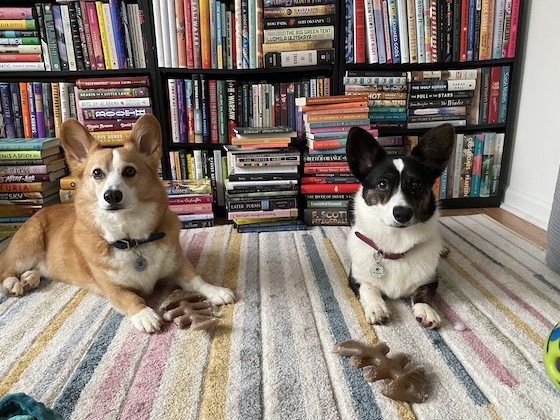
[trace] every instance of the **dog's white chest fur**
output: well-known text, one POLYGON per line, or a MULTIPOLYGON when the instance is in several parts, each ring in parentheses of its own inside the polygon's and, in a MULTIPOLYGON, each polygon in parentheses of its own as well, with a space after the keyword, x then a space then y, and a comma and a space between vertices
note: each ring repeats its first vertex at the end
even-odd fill
POLYGON ((360 284, 367 283, 372 284, 386 297, 393 299, 409 296, 419 287, 432 281, 435 277, 442 245, 439 228, 437 211, 431 219, 424 223, 420 223, 410 227, 401 229, 387 226, 376 219, 379 215, 373 214, 377 211, 365 203, 358 194, 355 201, 355 213, 356 219, 347 241, 348 252, 352 259, 352 275, 360 284), (355 235, 356 230, 376 243, 378 247, 386 253, 405 253, 402 258, 392 260, 384 258, 379 262, 383 267, 384 274, 378 278, 371 275, 371 268, 375 263, 374 256, 375 250, 355 235))
POLYGON ((168 247, 154 243, 141 244, 136 250, 126 250, 114 249, 112 258, 108 262, 114 269, 108 271, 107 273, 111 278, 114 283, 145 293, 151 293, 157 281, 168 276, 176 270, 176 263, 174 260, 175 253, 168 247), (135 268, 135 263, 139 257, 139 253, 146 263, 146 270, 140 271, 135 268))

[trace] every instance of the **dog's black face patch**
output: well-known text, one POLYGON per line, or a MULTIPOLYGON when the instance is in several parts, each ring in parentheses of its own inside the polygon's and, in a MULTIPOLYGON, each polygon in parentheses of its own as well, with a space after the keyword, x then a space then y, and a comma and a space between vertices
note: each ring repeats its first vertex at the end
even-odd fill
POLYGON ((434 180, 429 170, 421 162, 413 158, 394 159, 386 158, 374 166, 368 175, 364 178, 362 197, 368 206, 374 206, 387 207, 384 211, 393 213, 397 220, 400 216, 396 213, 404 211, 408 213, 412 212, 411 224, 428 221, 436 211, 436 202, 432 190, 434 180))

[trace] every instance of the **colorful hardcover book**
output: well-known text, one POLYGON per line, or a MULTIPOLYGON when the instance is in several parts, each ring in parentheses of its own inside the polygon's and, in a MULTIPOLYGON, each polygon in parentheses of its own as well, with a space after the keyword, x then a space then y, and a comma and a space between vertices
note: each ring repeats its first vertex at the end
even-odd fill
POLYGON ((32 9, 29 7, 2 7, 0 10, 0 20, 29 20, 33 19, 32 9))
POLYGON ((33 82, 32 84, 33 90, 35 117, 37 129, 37 137, 41 138, 45 137, 45 125, 43 109, 42 86, 42 82, 33 82))
MULTIPOLYGON (((0 104, 1 116, 3 120, 4 128, 4 135, 9 139, 16 138, 16 132, 12 107, 11 98, 10 88, 10 84, 6 82, 0 82, 0 104)), ((0 143, 2 140, 0 138, 0 143)))
POLYGON ((498 113, 500 101, 501 67, 496 66, 490 69, 490 87, 488 101, 488 124, 496 124, 498 121, 498 113))
POLYGON ((486 132, 485 137, 482 163, 480 185, 480 189, 479 196, 483 198, 490 196, 490 191, 492 179, 492 169, 494 160, 494 156, 495 142, 496 133, 490 132, 486 132))
POLYGON ((105 70, 105 63, 103 47, 101 39, 101 35, 98 17, 97 16, 97 11, 96 4, 92 2, 86 2, 87 21, 88 21, 90 29, 92 46, 94 57, 94 62, 97 70, 105 70))
POLYGON ((473 154, 470 197, 480 197, 480 185, 482 173, 482 165, 484 148, 485 140, 485 133, 476 133, 475 136, 475 144, 473 154))
POLYGON ((124 41, 124 30, 120 12, 119 7, 119 0, 109 0, 109 5, 110 19, 116 52, 117 64, 117 69, 123 69, 127 67, 127 56, 126 49, 124 41))
POLYGON ((501 174, 501 167, 504 149, 505 133, 497 133, 495 138, 495 142, 494 147, 495 147, 494 156, 494 160, 492 168, 492 178, 490 192, 490 196, 496 196, 498 193, 500 184, 499 183, 500 178, 501 174))
POLYGON ((498 114, 497 123, 505 123, 507 115, 509 92, 510 66, 501 66, 500 88, 499 103, 498 110, 498 114))
POLYGON ((145 87, 149 86, 149 78, 145 76, 132 76, 128 77, 114 77, 94 78, 76 79, 76 86, 81 89, 97 89, 120 88, 124 88, 145 87))
POLYGON ((151 107, 137 107, 133 108, 112 108, 86 109, 82 110, 83 120, 101 120, 108 119, 106 120, 123 119, 137 119, 146 114, 152 114, 152 110, 151 107))

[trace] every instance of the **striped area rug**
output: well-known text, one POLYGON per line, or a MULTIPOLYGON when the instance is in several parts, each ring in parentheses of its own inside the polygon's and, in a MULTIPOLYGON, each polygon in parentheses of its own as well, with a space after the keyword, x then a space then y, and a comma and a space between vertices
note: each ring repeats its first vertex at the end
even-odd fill
POLYGON ((442 328, 437 331, 424 330, 413 320, 408 299, 388 303, 394 319, 386 326, 367 326, 359 303, 347 286, 348 257, 345 249, 346 227, 317 227, 301 232, 239 234, 228 226, 186 231, 181 240, 191 259, 208 281, 234 288, 240 301, 219 311, 222 324, 213 332, 181 330, 169 323, 161 333, 150 336, 136 332, 130 321, 111 309, 104 299, 69 286, 44 280, 38 290, 22 298, 0 296, 0 396, 21 391, 46 404, 67 419, 315 419, 557 419, 560 394, 549 381, 542 364, 542 342, 560 318, 560 278, 544 265, 544 252, 484 216, 443 217, 442 230, 451 254, 441 262, 439 291, 435 305, 442 315, 442 328), (424 366, 430 395, 425 403, 409 405, 391 400, 381 394, 382 383, 367 384, 360 372, 349 365, 348 359, 331 353, 335 344, 351 338, 370 343, 387 342, 392 353, 405 352, 411 356, 411 366, 424 366))

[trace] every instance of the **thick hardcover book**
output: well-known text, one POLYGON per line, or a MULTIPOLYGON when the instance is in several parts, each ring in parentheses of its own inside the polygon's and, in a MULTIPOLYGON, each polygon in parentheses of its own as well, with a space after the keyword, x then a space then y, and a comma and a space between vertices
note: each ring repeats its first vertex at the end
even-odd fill
POLYGON ((301 27, 311 27, 316 26, 335 25, 335 15, 329 15, 327 16, 297 17, 293 18, 265 19, 264 22, 264 29, 274 29, 294 27, 294 28, 301 27))
POLYGON ((271 198, 266 200, 258 200, 244 199, 241 201, 228 199, 227 206, 227 210, 232 212, 239 211, 254 211, 265 210, 288 209, 297 208, 297 198, 271 198))
POLYGON ((306 225, 300 220, 282 220, 278 221, 275 221, 259 223, 252 223, 240 225, 236 225, 238 232, 242 233, 251 232, 272 232, 283 231, 302 230, 306 230, 306 225))
POLYGON ((500 101, 501 72, 501 67, 492 67, 490 71, 490 87, 488 101, 488 124, 496 124, 498 121, 498 113, 500 101))
POLYGON ((347 210, 343 209, 338 209, 334 210, 325 208, 326 209, 318 209, 313 208, 309 209, 304 209, 304 222, 308 225, 348 225, 347 210))
POLYGON ((12 110, 12 114, 14 122, 15 132, 15 137, 24 137, 23 123, 22 110, 20 96, 19 82, 9 82, 11 99, 12 110))
POLYGON ((469 90, 474 90, 476 86, 476 79, 464 79, 460 80, 451 80, 433 81, 411 82, 409 87, 411 92, 422 92, 426 91, 431 92, 451 92, 469 90))
POLYGON ((122 69, 127 68, 127 56, 126 49, 124 41, 124 31, 123 24, 120 13, 119 8, 119 0, 109 0, 110 22, 111 22, 116 52, 117 64, 117 69, 122 69))
POLYGON ((264 54, 271 52, 297 51, 308 50, 313 50, 328 49, 333 47, 333 40, 312 40, 310 41, 305 41, 283 42, 268 44, 263 44, 262 49, 264 54))
POLYGON ((510 66, 502 66, 501 70, 500 87, 500 91, 499 102, 497 123, 505 123, 507 115, 509 91, 510 66))
POLYGON ((78 99, 78 104, 82 109, 93 108, 100 108, 131 107, 148 107, 152 104, 149 97, 138 97, 136 98, 119 98, 97 99, 78 99))
MULTIPOLYGON (((58 185, 58 181, 46 181, 42 182, 38 182, 4 183, 0 183, 0 192, 23 192, 44 191, 49 190, 58 185)), ((6 207, 1 207, 3 211, 6 207)), ((2 218, 5 215, 1 214, 2 218)))
POLYGON ((293 17, 306 16, 317 16, 332 15, 336 13, 336 4, 324 4, 320 5, 287 7, 268 7, 264 9, 264 19, 275 18, 293 17))
POLYGON ((105 70, 105 62, 104 58, 103 45, 101 39, 101 33, 99 25, 99 20, 97 16, 97 11, 95 3, 91 2, 86 2, 86 6, 87 20, 89 24, 93 51, 96 70, 105 70))
POLYGON ((229 212, 227 216, 228 220, 240 219, 251 218, 264 218, 297 217, 298 213, 298 208, 293 208, 291 209, 278 209, 272 210, 250 211, 243 211, 229 212))
POLYGON ((105 108, 107 109, 100 108, 96 109, 96 108, 82 110, 83 120, 101 120, 108 119, 106 120, 125 119, 137 119, 146 114, 152 114, 152 110, 151 107, 135 107, 131 108, 105 108))
POLYGON ((58 146, 60 145, 60 138, 10 138, 8 139, 0 139, 0 150, 5 151, 16 151, 20 150, 24 151, 39 150, 43 150, 58 146))
POLYGON ((144 87, 149 86, 149 78, 146 76, 132 76, 128 77, 117 77, 93 78, 77 79, 75 83, 78 88, 83 89, 115 88, 120 88, 125 87, 129 88, 136 87, 144 87))
POLYGON ((0 20, 29 20, 33 19, 32 9, 29 7, 2 7, 0 10, 0 20))
MULTIPOLYGON (((0 106, 1 112, 0 114, 3 119, 4 129, 4 134, 8 139, 12 139, 16 137, 16 130, 14 120, 13 110, 11 101, 12 99, 10 91, 10 84, 6 82, 0 82, 0 106)), ((0 139, 0 148, 2 143, 4 139, 0 139)))
POLYGON ((264 59, 264 65, 268 68, 307 66, 323 65, 325 64, 329 65, 334 63, 335 59, 335 51, 332 47, 331 49, 319 50, 310 50, 286 52, 270 52, 265 54, 264 59))

